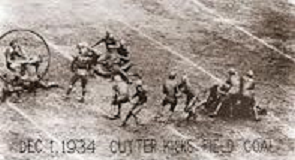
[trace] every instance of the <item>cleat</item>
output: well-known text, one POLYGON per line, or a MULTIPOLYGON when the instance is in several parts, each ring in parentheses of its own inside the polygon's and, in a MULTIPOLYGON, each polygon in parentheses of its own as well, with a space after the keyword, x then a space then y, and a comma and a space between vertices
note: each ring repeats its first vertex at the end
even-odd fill
POLYGON ((120 115, 115 115, 115 116, 110 118, 110 120, 116 120, 121 118, 120 115))
POLYGON ((84 97, 80 97, 79 99, 78 97, 78 102, 82 103, 86 102, 85 101, 84 97))

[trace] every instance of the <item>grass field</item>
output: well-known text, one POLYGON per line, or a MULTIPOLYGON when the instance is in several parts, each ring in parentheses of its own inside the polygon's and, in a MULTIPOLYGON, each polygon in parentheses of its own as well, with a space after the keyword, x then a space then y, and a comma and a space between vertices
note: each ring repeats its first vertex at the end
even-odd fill
MULTIPOLYGON (((64 0, 38 1, 34 0, 0 0, 0 31, 4 33, 10 29, 21 28, 31 29, 43 35, 50 45, 52 53, 52 59, 49 72, 46 78, 57 82, 66 88, 72 74, 69 69, 71 56, 75 54, 75 45, 82 41, 94 43, 105 35, 106 30, 110 30, 118 37, 124 38, 130 46, 132 54, 132 61, 136 64, 133 70, 144 74, 144 81, 150 88, 148 107, 141 112, 140 117, 143 126, 136 126, 133 122, 126 128, 119 127, 122 121, 110 121, 105 117, 112 114, 113 110, 110 104, 112 83, 100 78, 91 79, 89 83, 86 104, 79 104, 75 98, 80 90, 75 91, 73 97, 70 101, 65 101, 60 97, 65 93, 65 89, 59 89, 47 91, 39 91, 36 97, 29 95, 24 96, 24 103, 19 104, 3 103, 0 108, 0 155, 6 160, 49 160, 58 159, 99 160, 109 159, 120 160, 153 160, 220 159, 224 160, 231 159, 235 160, 254 159, 282 159, 291 160, 295 158, 294 145, 292 139, 295 138, 294 118, 295 84, 294 26, 295 16, 295 6, 292 1, 272 0, 204 0, 86 0, 82 1, 64 0), (232 120, 219 118, 215 119, 200 115, 195 122, 188 124, 182 123, 184 116, 182 112, 183 106, 182 99, 172 123, 166 124, 155 122, 153 118, 160 107, 162 97, 161 90, 161 85, 171 70, 176 70, 180 73, 187 72, 194 86, 203 98, 202 92, 212 85, 225 78, 226 72, 230 67, 235 67, 241 73, 245 73, 250 69, 254 70, 258 82, 257 89, 257 98, 261 105, 268 109, 269 113, 259 122, 254 122, 253 118, 232 120), (171 140, 183 140, 192 139, 193 153, 158 152, 150 154, 135 151, 131 154, 113 154, 110 149, 111 140, 143 139, 171 140), (83 139, 96 140, 96 153, 83 154, 19 153, 20 141, 37 138, 47 141, 64 141, 70 139, 83 139), (222 140, 233 139, 238 145, 247 140, 253 140, 258 138, 271 140, 275 148, 272 152, 248 153, 240 145, 232 153, 213 153, 205 149, 199 142, 203 139, 221 139, 217 144, 223 144, 222 140)), ((126 104, 123 108, 125 116, 130 106, 126 104)), ((0 63, 5 63, 2 56, 0 63)))

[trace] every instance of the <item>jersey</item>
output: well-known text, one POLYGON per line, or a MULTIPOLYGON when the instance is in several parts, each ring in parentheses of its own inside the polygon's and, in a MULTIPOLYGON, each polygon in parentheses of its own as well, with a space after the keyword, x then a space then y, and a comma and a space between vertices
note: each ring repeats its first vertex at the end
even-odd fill
POLYGON ((75 73, 82 76, 88 75, 87 74, 88 72, 91 67, 91 63, 92 61, 91 57, 90 57, 86 55, 81 55, 81 54, 77 56, 74 59, 72 66, 73 71, 77 72, 75 73))
POLYGON ((168 79, 163 86, 163 93, 167 96, 173 98, 171 97, 176 98, 176 94, 178 93, 178 82, 176 80, 172 80, 168 79))
POLYGON ((231 76, 227 79, 226 84, 228 84, 230 86, 229 93, 232 94, 237 94, 241 93, 241 77, 238 75, 235 75, 231 76))
POLYGON ((147 100, 147 91, 141 86, 137 86, 136 89, 136 93, 133 97, 133 98, 138 97, 137 103, 138 102, 140 104, 145 103, 147 100))
POLYGON ((120 57, 121 55, 121 58, 120 59, 122 63, 126 63, 130 62, 130 55, 128 54, 130 54, 129 50, 125 47, 122 47, 122 46, 118 48, 117 51, 120 57))
POLYGON ((190 80, 185 79, 187 80, 185 80, 180 84, 179 88, 181 89, 182 93, 186 94, 187 96, 191 96, 191 97, 196 95, 195 91, 192 86, 190 82, 188 81, 190 80))
POLYGON ((129 88, 127 83, 123 82, 118 82, 118 83, 114 85, 113 89, 114 89, 116 95, 119 96, 129 96, 129 88))
POLYGON ((114 38, 107 37, 103 39, 99 42, 98 43, 104 42, 107 50, 109 52, 111 52, 117 49, 116 47, 114 49, 113 46, 118 46, 117 45, 117 40, 114 38))
POLYGON ((243 95, 249 97, 254 98, 255 82, 253 78, 245 77, 243 77, 243 82, 242 91, 243 95))

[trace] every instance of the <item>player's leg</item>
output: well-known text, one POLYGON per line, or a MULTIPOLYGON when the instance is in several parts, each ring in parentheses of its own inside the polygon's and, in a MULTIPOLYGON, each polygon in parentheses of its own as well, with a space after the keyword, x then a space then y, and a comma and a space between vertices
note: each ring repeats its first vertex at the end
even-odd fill
POLYGON ((213 112, 213 113, 208 116, 213 117, 217 116, 220 110, 224 103, 223 103, 227 98, 227 96, 223 95, 221 95, 217 100, 218 102, 216 104, 216 108, 213 112))
POLYGON ((131 69, 132 65, 132 63, 130 62, 129 62, 125 63, 125 64, 121 66, 121 69, 126 72, 127 72, 131 69))
POLYGON ((69 98, 69 96, 71 93, 75 84, 79 79, 79 76, 75 74, 71 79, 70 82, 70 84, 67 91, 66 92, 65 98, 69 98))
POLYGON ((88 81, 87 77, 86 76, 82 76, 84 77, 81 77, 81 82, 82 92, 82 96, 79 100, 79 102, 83 103, 85 100, 85 96, 87 91, 86 88, 88 81))
POLYGON ((129 112, 126 117, 122 124, 122 126, 126 126, 127 125, 127 121, 131 118, 132 115, 133 117, 133 112, 135 108, 137 105, 136 103, 129 112))
POLYGON ((114 76, 119 75, 120 75, 123 80, 128 83, 132 83, 131 82, 127 74, 124 70, 122 70, 118 64, 115 64, 113 67, 113 71, 112 78, 112 80, 114 76))
POLYGON ((239 104, 237 103, 241 100, 241 96, 238 94, 233 94, 229 96, 230 100, 229 98, 230 105, 229 103, 230 114, 230 118, 232 118, 234 114, 234 108, 239 104))
POLYGON ((189 108, 194 104, 190 102, 193 102, 193 99, 195 99, 195 96, 193 95, 187 95, 185 105, 184 111, 187 112, 189 111, 189 108))
POLYGON ((171 101, 170 105, 171 103, 170 108, 170 110, 173 114, 174 112, 176 107, 178 102, 177 103, 177 98, 175 97, 172 98, 171 96, 171 101))
POLYGON ((117 101, 116 102, 118 107, 117 114, 113 117, 117 118, 120 118, 121 112, 121 108, 124 98, 124 96, 122 95, 118 95, 117 97, 117 101))
POLYGON ((249 105, 250 105, 253 111, 255 120, 258 121, 262 120, 261 119, 259 115, 259 110, 262 110, 259 108, 260 107, 256 105, 256 101, 255 98, 251 97, 249 97, 249 101, 250 101, 249 105))
POLYGON ((121 104, 122 106, 121 102, 117 102, 119 103, 117 104, 118 108, 117 113, 114 117, 118 119, 119 117, 120 119, 121 113, 121 104))
POLYGON ((9 91, 7 89, 3 88, 2 90, 1 101, 2 103, 5 102, 9 95, 9 91))

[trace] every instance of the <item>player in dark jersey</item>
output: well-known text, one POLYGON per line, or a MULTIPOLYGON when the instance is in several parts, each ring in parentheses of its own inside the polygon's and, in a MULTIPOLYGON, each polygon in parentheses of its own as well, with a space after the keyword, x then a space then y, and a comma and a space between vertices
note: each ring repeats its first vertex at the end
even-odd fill
POLYGON ((26 60, 26 56, 25 56, 19 43, 17 40, 14 40, 9 43, 9 48, 7 48, 5 52, 6 64, 7 68, 11 71, 16 72, 23 72, 23 68, 22 68, 21 64, 23 60, 26 60))
POLYGON ((116 75, 122 76, 121 77, 125 82, 130 83, 131 83, 130 79, 129 79, 128 75, 121 67, 121 58, 117 52, 113 52, 106 54, 98 59, 98 64, 100 64, 104 67, 106 71, 102 71, 101 67, 100 69, 99 67, 96 71, 97 74, 102 76, 109 77, 113 80, 116 75))
POLYGON ((1 102, 5 102, 7 98, 11 96, 15 99, 12 101, 16 103, 20 102, 20 96, 23 91, 23 81, 21 80, 21 76, 16 72, 9 72, 4 74, 1 77, 2 81, 4 85, 2 86, 1 97, 1 102))
POLYGON ((142 80, 138 80, 136 86, 136 93, 132 96, 132 100, 133 99, 137 98, 136 101, 126 117, 126 119, 124 120, 122 125, 123 127, 127 125, 127 122, 131 116, 134 117, 135 121, 137 125, 139 124, 138 120, 137 115, 143 108, 142 106, 146 103, 148 98, 147 97, 147 88, 146 86, 142 84, 142 80))
POLYGON ((162 87, 163 87, 162 89, 164 96, 164 98, 161 103, 162 107, 158 112, 155 118, 156 119, 158 119, 164 116, 162 112, 165 108, 167 105, 171 105, 170 106, 169 110, 171 114, 170 114, 169 118, 171 117, 174 112, 176 107, 178 103, 178 99, 180 95, 178 85, 179 87, 179 83, 176 78, 177 74, 177 73, 173 71, 169 73, 169 76, 167 80, 165 80, 165 81, 162 87))
POLYGON ((181 79, 181 81, 179 85, 179 90, 186 96, 186 100, 185 105, 186 105, 184 111, 187 112, 188 112, 189 109, 188 108, 193 100, 194 99, 197 97, 196 91, 194 89, 191 84, 187 75, 183 75, 181 79))
POLYGON ((91 57, 90 57, 87 49, 88 45, 85 43, 79 43, 77 46, 79 53, 77 56, 75 56, 72 62, 71 69, 73 73, 74 71, 74 76, 71 78, 69 88, 66 93, 66 98, 69 98, 69 96, 72 90, 75 83, 81 80, 82 93, 82 97, 78 100, 83 103, 85 99, 86 90, 86 86, 88 82, 88 75, 91 68, 91 61, 92 61, 91 57))
POLYGON ((102 43, 104 43, 108 52, 112 52, 118 48, 119 46, 119 44, 115 38, 114 35, 107 31, 106 34, 105 38, 102 39, 92 46, 93 47, 94 47, 101 44, 102 43))
POLYGON ((126 72, 130 69, 132 65, 130 61, 130 53, 129 49, 126 45, 125 41, 123 40, 121 40, 120 43, 120 45, 118 49, 117 50, 120 60, 120 66, 122 70, 126 72))

